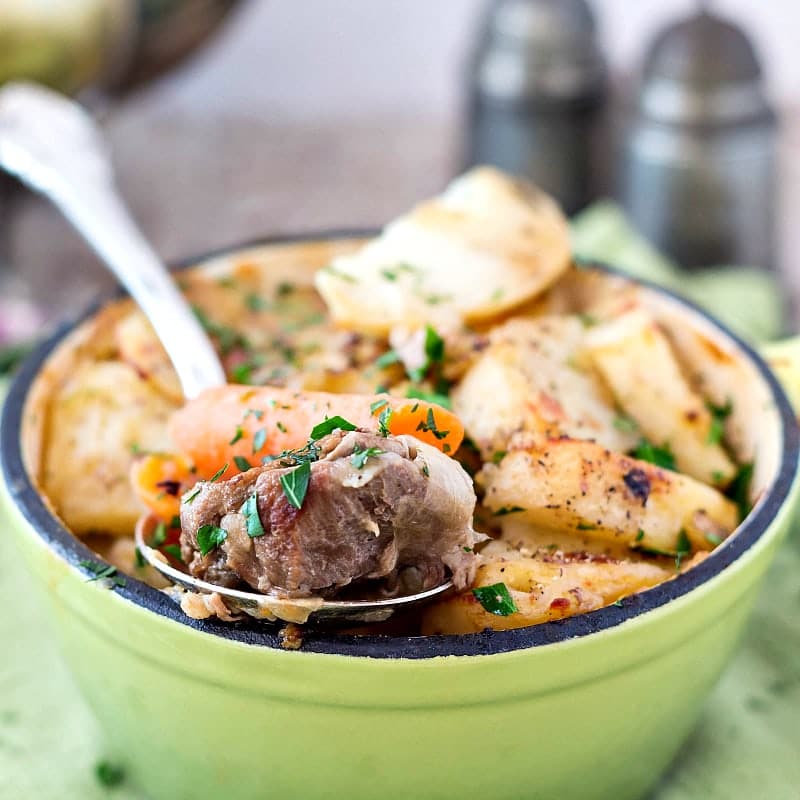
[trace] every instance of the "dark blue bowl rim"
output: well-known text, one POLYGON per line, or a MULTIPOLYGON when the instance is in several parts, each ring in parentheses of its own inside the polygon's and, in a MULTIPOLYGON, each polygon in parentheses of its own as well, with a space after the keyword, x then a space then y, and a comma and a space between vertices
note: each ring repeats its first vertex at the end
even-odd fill
MULTIPOLYGON (((310 627, 304 634, 303 651, 361 657, 421 659, 444 656, 489 655, 541 646, 598 633, 656 609, 696 589, 721 572, 752 547, 766 531, 788 497, 797 472, 800 449, 800 433, 792 406, 778 380, 752 347, 697 305, 654 283, 638 280, 634 281, 671 298, 712 323, 746 354, 770 388, 782 424, 783 454, 777 477, 758 505, 727 544, 696 567, 674 579, 608 607, 574 617, 520 629, 451 636, 352 636, 310 627)), ((14 503, 45 544, 60 557, 89 577, 93 576, 80 561, 103 561, 68 531, 47 506, 25 470, 20 438, 23 411, 30 386, 45 361, 69 331, 92 315, 101 304, 96 304, 74 321, 63 325, 24 360, 8 391, 0 424, 0 454, 4 479, 14 503)), ((280 649, 279 625, 248 620, 229 624, 215 619, 199 621, 188 618, 168 596, 134 578, 126 578, 125 585, 110 589, 136 605, 207 634, 255 646, 280 649)), ((373 230, 339 230, 268 237, 228 247, 173 264, 174 270, 200 264, 215 257, 262 246, 370 236, 373 230)), ((597 261, 587 265, 632 280, 629 276, 597 261)))

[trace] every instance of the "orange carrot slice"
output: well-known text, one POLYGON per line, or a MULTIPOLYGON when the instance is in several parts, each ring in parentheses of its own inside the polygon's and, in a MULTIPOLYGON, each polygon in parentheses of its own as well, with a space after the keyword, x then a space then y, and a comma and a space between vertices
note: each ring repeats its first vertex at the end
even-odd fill
POLYGON ((463 426, 453 414, 439 406, 421 400, 381 396, 340 394, 282 389, 274 387, 255 387, 228 385, 207 390, 175 413, 170 420, 169 433, 178 451, 189 457, 196 466, 200 476, 207 478, 227 462, 226 478, 252 466, 261 465, 263 457, 305 446, 313 427, 326 419, 338 415, 360 428, 378 430, 382 413, 390 408, 391 414, 384 413, 383 420, 391 434, 410 434, 448 453, 455 453, 464 435, 463 426))
POLYGON ((177 455, 154 453, 145 455, 132 464, 130 476, 132 485, 137 496, 159 519, 167 523, 180 514, 180 504, 181 496, 197 479, 196 471, 186 459, 177 455))

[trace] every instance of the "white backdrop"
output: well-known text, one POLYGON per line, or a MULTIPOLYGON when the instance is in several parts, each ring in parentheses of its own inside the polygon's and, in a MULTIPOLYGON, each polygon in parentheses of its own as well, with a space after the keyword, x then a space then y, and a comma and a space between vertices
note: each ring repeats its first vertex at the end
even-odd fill
MULTIPOLYGON (((253 0, 197 61, 190 75, 185 70, 161 85, 156 93, 162 101, 192 109, 211 103, 218 111, 237 111, 284 119, 326 119, 400 112, 429 115, 452 114, 461 98, 463 64, 484 5, 483 0, 253 0)), ((747 27, 755 41, 766 68, 773 97, 784 105, 800 92, 800 54, 797 43, 800 26, 800 0, 718 0, 710 5, 747 27)), ((593 0, 608 58, 617 72, 634 72, 655 30, 698 5, 688 0, 593 0)))

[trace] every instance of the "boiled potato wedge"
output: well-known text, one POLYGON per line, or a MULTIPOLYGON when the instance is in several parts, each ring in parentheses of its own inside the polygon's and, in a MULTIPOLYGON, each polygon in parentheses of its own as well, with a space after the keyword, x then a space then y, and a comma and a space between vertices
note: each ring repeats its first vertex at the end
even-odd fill
POLYGON ((726 486, 736 473, 736 467, 720 443, 720 436, 712 435, 712 417, 701 396, 689 385, 672 351, 669 341, 658 325, 646 311, 638 309, 622 315, 612 322, 594 327, 587 335, 585 351, 612 390, 619 404, 638 424, 646 437, 658 446, 668 445, 674 455, 678 470, 708 484, 726 486))
POLYGON ((738 510, 735 504, 711 487, 691 478, 609 450, 589 441, 559 439, 541 443, 518 443, 497 465, 487 464, 478 477, 485 490, 484 504, 497 516, 514 515, 540 528, 577 532, 638 548, 670 554, 680 552, 684 533, 694 550, 707 549, 727 536, 738 524, 738 510))
POLYGON ((454 411, 464 424, 468 433, 486 459, 506 449, 512 434, 524 430, 543 440, 563 435, 578 438, 593 439, 610 448, 622 451, 632 449, 639 436, 630 430, 618 425, 619 419, 611 394, 591 368, 577 361, 586 333, 586 325, 578 316, 547 316, 536 319, 515 318, 496 328, 489 335, 490 346, 484 350, 451 393, 454 411))
POLYGON ((548 560, 524 557, 512 550, 496 555, 482 556, 483 563, 479 566, 473 588, 504 583, 518 611, 503 617, 486 611, 471 590, 451 596, 428 607, 423 616, 422 635, 474 633, 487 629, 508 629, 524 627, 594 610, 614 602, 622 597, 651 587, 669 578, 671 573, 656 564, 635 561, 595 560, 574 560, 568 557, 554 557, 548 560))
POLYGON ((355 331, 385 335, 395 326, 419 327, 425 323, 453 316, 470 324, 493 319, 542 293, 569 268, 571 253, 566 219, 549 196, 529 184, 514 180, 493 168, 476 168, 454 181, 441 196, 424 203, 387 226, 381 235, 354 255, 335 259, 330 267, 317 272, 316 283, 335 323, 355 331))
POLYGON ((42 477, 43 487, 61 518, 78 535, 99 532, 128 537, 143 509, 135 497, 128 478, 136 450, 166 450, 171 446, 166 432, 167 419, 177 407, 127 364, 109 361, 86 364, 80 367, 56 393, 48 422, 49 438, 42 477))

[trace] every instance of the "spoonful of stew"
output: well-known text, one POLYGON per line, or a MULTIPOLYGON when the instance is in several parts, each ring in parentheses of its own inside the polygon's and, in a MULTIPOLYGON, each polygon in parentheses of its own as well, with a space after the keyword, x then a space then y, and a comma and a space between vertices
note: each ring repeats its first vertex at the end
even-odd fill
POLYGON ((469 583, 475 570, 473 545, 481 538, 471 529, 475 498, 471 480, 457 462, 446 455, 456 450, 463 432, 454 417, 436 404, 395 398, 330 394, 228 385, 215 349, 163 264, 134 223, 117 192, 102 137, 89 115, 76 103, 40 87, 12 83, 0 91, 0 166, 51 199, 85 238, 146 314, 174 365, 188 404, 173 419, 172 438, 186 458, 183 476, 165 478, 151 459, 137 468, 143 484, 148 470, 158 473, 159 496, 172 494, 180 509, 167 522, 155 512, 143 516, 134 532, 141 557, 183 590, 175 590, 185 611, 195 616, 248 614, 258 618, 304 622, 311 618, 380 621, 397 609, 469 583), (278 452, 249 428, 278 405, 300 409, 300 418, 316 424, 299 425, 278 452), (199 448, 196 420, 234 420, 233 433, 205 436, 199 448), (236 453, 236 442, 250 434, 255 463, 236 453), (162 547, 168 535, 175 538, 171 552, 162 547))

